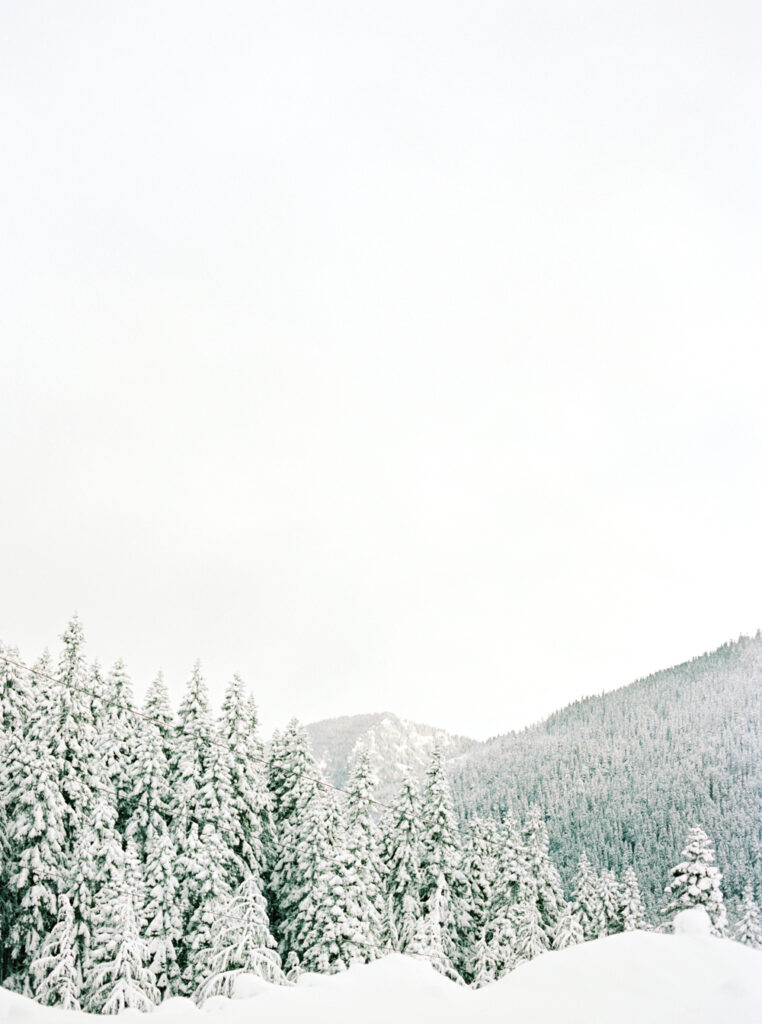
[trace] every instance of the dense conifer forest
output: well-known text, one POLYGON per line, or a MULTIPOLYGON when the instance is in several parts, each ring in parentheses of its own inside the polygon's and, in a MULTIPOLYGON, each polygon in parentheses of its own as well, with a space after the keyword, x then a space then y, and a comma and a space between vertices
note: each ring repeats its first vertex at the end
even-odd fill
MULTIPOLYGON (((2 984, 47 1004, 111 1014, 129 1007, 147 1011, 172 994, 202 1001, 211 995, 230 994, 242 972, 286 985, 304 972, 333 973, 397 950, 426 960, 457 982, 480 987, 544 952, 618 932, 664 926, 679 910, 701 904, 715 932, 760 947, 762 936, 751 861, 737 909, 729 915, 712 841, 728 849, 729 835, 709 835, 696 824, 659 850, 663 896, 649 914, 643 900, 638 864, 602 862, 601 825, 576 835, 579 854, 573 877, 565 886, 553 857, 554 805, 488 806, 486 815, 458 823, 443 754, 435 745, 422 784, 407 776, 390 806, 376 801, 370 752, 356 750, 346 787, 340 790, 323 780, 306 731, 294 720, 264 748, 259 735, 257 707, 238 676, 229 682, 219 714, 213 716, 200 666, 194 667, 175 716, 160 676, 153 682, 140 709, 134 706, 130 677, 121 661, 107 671, 87 658, 82 627, 75 617, 66 630, 57 660, 45 654, 29 669, 13 648, 0 647, 0 967, 2 984)), ((746 658, 758 673, 759 638, 733 647, 731 664, 746 658)), ((658 773, 651 787, 643 786, 643 800, 658 792, 658 773)), ((705 808, 687 800, 686 813, 705 808)))
POLYGON ((534 803, 542 807, 548 822, 550 850, 568 886, 585 851, 597 869, 611 868, 620 875, 633 866, 641 883, 646 907, 652 912, 660 901, 670 861, 690 827, 699 820, 716 842, 718 860, 723 866, 725 896, 735 903, 741 900, 745 886, 751 882, 758 898, 762 892, 762 636, 761 632, 607 694, 575 702, 536 726, 490 740, 449 763, 456 807, 465 819, 473 815, 500 818, 512 811, 522 817, 534 803))

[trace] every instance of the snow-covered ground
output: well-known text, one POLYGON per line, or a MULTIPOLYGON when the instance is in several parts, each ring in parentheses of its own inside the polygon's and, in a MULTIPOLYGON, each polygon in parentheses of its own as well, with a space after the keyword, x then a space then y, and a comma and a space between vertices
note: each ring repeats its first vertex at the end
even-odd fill
MULTIPOLYGON (((156 1024, 188 1024, 190 1018, 216 1017, 225 1024, 350 1024, 397 1024, 431 1022, 438 1024, 661 1024, 760 1024, 762 1020, 762 953, 733 942, 699 934, 626 933, 556 952, 548 953, 523 966, 499 982, 478 991, 457 987, 422 961, 397 955, 332 976, 303 975, 294 988, 275 987, 250 976, 240 977, 236 1000, 214 997, 201 1010, 188 1000, 170 999, 156 1010, 156 1024)), ((0 989, 0 1021, 4 1024, 83 1024, 88 1015, 50 1009, 0 989)))

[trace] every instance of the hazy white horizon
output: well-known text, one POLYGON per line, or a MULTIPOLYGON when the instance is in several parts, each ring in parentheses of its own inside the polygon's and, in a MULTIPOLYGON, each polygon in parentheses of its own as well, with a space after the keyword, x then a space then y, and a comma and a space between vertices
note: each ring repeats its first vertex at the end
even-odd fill
POLYGON ((268 731, 295 714, 304 721, 381 709, 479 738, 526 724, 581 696, 622 685, 761 627, 762 140, 758 111, 762 10, 755 4, 451 3, 168 3, 27 3, 0 14, 0 114, 4 128, 0 324, 3 358, 0 637, 31 659, 57 639, 75 608, 84 622, 90 654, 107 663, 124 656, 139 694, 162 666, 176 705, 195 658, 201 658, 215 705, 234 670, 251 685, 268 731))

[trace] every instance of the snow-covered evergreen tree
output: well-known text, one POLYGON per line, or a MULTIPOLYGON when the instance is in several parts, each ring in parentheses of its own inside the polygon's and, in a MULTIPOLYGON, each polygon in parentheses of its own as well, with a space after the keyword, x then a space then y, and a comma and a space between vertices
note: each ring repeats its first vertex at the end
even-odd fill
POLYGON ((310 748, 306 732, 294 718, 282 734, 276 731, 271 742, 267 768, 271 826, 267 833, 266 855, 268 864, 267 881, 267 895, 271 926, 280 943, 281 954, 285 957, 291 949, 285 944, 282 927, 285 922, 286 906, 290 899, 288 892, 297 871, 285 855, 287 851, 283 844, 284 833, 295 812, 297 804, 305 801, 305 786, 312 794, 312 790, 307 784, 307 776, 317 777, 318 769, 310 748))
POLYGON ((46 936, 29 968, 33 994, 40 1003, 68 1010, 79 1010, 82 987, 82 979, 76 940, 74 913, 68 898, 64 894, 59 899, 58 919, 55 925, 46 936))
POLYGON ((647 928, 646 918, 638 880, 634 869, 631 865, 625 873, 620 889, 620 912, 624 931, 643 930, 647 928))
POLYGON ((368 950, 362 922, 350 898, 353 880, 350 873, 352 861, 346 854, 344 823, 333 795, 318 781, 318 770, 311 753, 306 735, 296 721, 292 723, 271 754, 270 776, 275 786, 275 811, 278 818, 277 844, 270 879, 272 904, 276 909, 275 926, 282 956, 296 952, 303 970, 325 972, 341 970, 353 962, 367 959, 368 950))
POLYGON ((605 934, 605 921, 603 908, 601 900, 599 879, 588 859, 587 855, 584 851, 580 858, 578 872, 575 879, 573 903, 573 910, 582 928, 585 940, 596 939, 605 934))
POLYGON ((762 949, 762 918, 759 907, 754 898, 754 887, 749 883, 744 890, 741 907, 741 915, 732 936, 738 941, 755 949, 762 949))
POLYGON ((99 894, 94 913, 93 951, 86 977, 87 995, 87 1008, 93 1013, 116 1014, 125 1009, 134 1009, 146 1012, 151 1011, 160 999, 153 972, 147 964, 148 952, 145 941, 140 936, 132 897, 124 885, 124 876, 115 871, 109 882, 99 894))
POLYGON ((231 846, 238 865, 238 877, 232 880, 237 886, 248 873, 253 873, 260 884, 267 867, 263 839, 263 827, 269 807, 269 798, 260 742, 257 733, 257 711, 247 696, 242 682, 236 674, 226 690, 218 733, 220 741, 225 745, 230 788, 230 808, 231 846))
POLYGON ((176 873, 175 850, 168 823, 171 799, 168 766, 165 755, 165 744, 161 733, 162 709, 167 708, 166 723, 169 719, 162 680, 158 679, 153 685, 144 706, 145 717, 135 719, 136 738, 134 747, 135 753, 132 772, 131 813, 126 830, 128 841, 134 842, 138 860, 142 867, 145 896, 140 917, 157 986, 162 995, 176 993, 179 989, 178 945, 182 936, 182 922, 176 873))
POLYGON ((468 968, 468 952, 464 948, 471 926, 468 904, 468 883, 462 871, 462 852, 461 837, 455 819, 449 785, 445 772, 440 750, 435 748, 427 774, 427 782, 423 797, 421 843, 421 896, 423 916, 427 918, 426 929, 438 927, 442 930, 441 941, 432 945, 438 957, 439 944, 455 975, 468 968))
POLYGON ((372 810, 372 794, 375 781, 367 751, 362 751, 356 759, 349 781, 344 810, 346 823, 343 855, 345 866, 347 893, 347 905, 351 908, 356 930, 355 937, 366 945, 366 961, 378 956, 377 947, 383 938, 384 888, 385 869, 379 854, 379 842, 372 810))
POLYGON ((614 873, 609 869, 604 869, 601 873, 599 880, 599 894, 603 920, 604 934, 609 935, 615 934, 624 930, 624 921, 622 912, 623 902, 623 895, 621 887, 614 873))
POLYGON ((303 973, 299 962, 298 955, 293 951, 288 954, 284 967, 285 975, 287 982, 296 983, 300 975, 303 973))
POLYGON ((286 983, 275 942, 270 931, 266 905, 257 876, 249 871, 230 899, 222 906, 213 923, 206 977, 197 990, 196 997, 200 1004, 213 995, 232 996, 235 978, 242 973, 252 974, 272 983, 286 983))
POLYGON ((178 839, 178 850, 182 852, 183 838, 188 835, 193 821, 198 822, 199 800, 203 781, 207 779, 212 753, 213 728, 206 685, 201 674, 200 664, 196 662, 179 709, 170 772, 172 798, 170 811, 173 829, 178 839))
POLYGON ((515 932, 511 918, 507 917, 499 923, 488 921, 483 925, 481 932, 473 946, 471 965, 471 986, 476 989, 499 979, 514 967, 513 949, 515 945, 515 932), (509 937, 506 942, 507 933, 509 937))
POLYGON ((128 799, 131 811, 125 830, 127 837, 135 842, 141 862, 145 863, 147 856, 147 848, 152 838, 166 829, 170 814, 171 799, 169 769, 165 756, 161 733, 155 723, 144 718, 134 719, 135 738, 134 743, 134 758, 131 769, 131 785, 128 799))
POLYGON ((420 812, 420 798, 412 778, 406 774, 398 795, 385 821, 382 845, 382 856, 386 871, 386 889, 387 895, 385 903, 383 943, 400 952, 405 952, 413 941, 422 912, 420 895, 421 883, 420 865, 421 859, 420 812))
POLYGON ((560 914, 555 931, 552 948, 558 950, 581 943, 584 939, 582 926, 573 912, 571 907, 568 903, 560 914))
POLYGON ((519 901, 531 901, 535 903, 548 948, 553 945, 558 921, 566 906, 561 879, 549 853, 549 839, 546 825, 539 808, 534 805, 530 810, 522 835, 525 852, 523 877, 520 881, 519 901))
POLYGON ((340 913, 343 895, 338 854, 329 835, 328 818, 334 811, 324 790, 306 775, 292 791, 295 801, 295 812, 284 824, 279 838, 280 854, 271 876, 279 898, 281 949, 283 953, 296 952, 304 971, 330 971, 345 967, 336 938, 332 912, 340 913))
POLYGON ((64 800, 67 850, 71 852, 93 807, 94 795, 99 783, 100 763, 96 754, 97 740, 95 728, 89 675, 84 654, 84 633, 76 614, 62 636, 63 646, 58 665, 51 709, 51 742, 61 791, 64 800))
POLYGON ((163 751, 167 764, 171 764, 173 759, 174 725, 168 695, 162 672, 159 672, 148 689, 143 706, 143 714, 148 717, 157 728, 160 734, 163 751))
POLYGON ((124 835, 133 807, 134 769, 137 725, 133 702, 132 685, 123 662, 120 658, 102 683, 102 699, 93 703, 98 726, 98 742, 102 755, 102 773, 115 792, 117 815, 117 830, 124 835))
POLYGON ((461 982, 461 978, 453 963, 453 955, 448 933, 447 922, 450 915, 450 894, 445 891, 445 876, 440 872, 434 892, 430 894, 423 913, 417 924, 413 940, 406 950, 407 954, 428 959, 439 972, 454 981, 461 982))
POLYGON ((33 702, 32 681, 28 672, 19 667, 20 659, 18 650, 13 647, 6 648, 0 642, 0 737, 13 731, 22 732, 32 707, 33 702))
POLYGON ((206 972, 213 925, 220 908, 227 902, 233 890, 234 880, 240 875, 241 865, 233 850, 234 830, 231 813, 232 802, 227 752, 214 745, 198 794, 197 810, 200 829, 194 821, 178 863, 179 873, 184 882, 181 898, 185 917, 184 931, 185 953, 183 980, 187 992, 195 991, 206 972))
POLYGON ((0 798, 6 835, 3 866, 3 910, 6 951, 6 972, 26 972, 31 960, 37 957, 41 943, 55 925, 58 914, 58 900, 66 859, 66 808, 59 785, 58 766, 45 735, 46 721, 39 721, 26 738, 18 731, 11 732, 3 745, 0 772, 0 798))
POLYGON ((671 915, 694 906, 703 906, 709 915, 714 933, 722 936, 726 933, 727 918, 721 886, 722 876, 714 861, 714 851, 706 834, 699 826, 694 826, 689 833, 686 846, 682 852, 683 860, 670 871, 671 878, 665 889, 671 900, 662 912, 671 915))
MULTIPOLYGON (((500 838, 498 822, 477 818, 469 822, 464 830, 463 864, 462 869, 469 886, 468 902, 470 912, 471 930, 464 940, 472 956, 480 945, 484 928, 487 923, 497 871, 500 838)), ((474 976, 474 969, 470 967, 467 973, 469 977, 474 976)))
POLYGON ((66 893, 74 913, 76 945, 85 985, 89 984, 88 975, 94 955, 98 953, 93 937, 97 916, 104 917, 108 901, 125 888, 124 855, 121 838, 116 830, 116 799, 113 788, 103 785, 95 793, 95 800, 90 817, 85 822, 73 851, 66 878, 66 893))
POLYGON ((146 896, 144 915, 146 922, 145 937, 149 965, 155 977, 157 987, 162 996, 177 994, 180 989, 180 968, 178 964, 178 948, 182 935, 182 922, 177 893, 177 882, 174 869, 175 853, 168 829, 164 826, 150 834, 146 843, 144 877, 146 896))
POLYGON ((472 982, 477 987, 502 977, 515 966, 516 931, 515 924, 515 909, 520 896, 526 897, 532 891, 526 882, 525 853, 518 825, 510 813, 498 827, 495 846, 496 854, 495 871, 491 889, 490 901, 486 911, 483 926, 473 945, 471 970, 472 982))
POLYGON ((318 768, 311 751, 307 734, 296 719, 292 719, 283 734, 275 732, 270 747, 270 754, 268 762, 268 785, 272 800, 272 814, 276 829, 292 817, 300 797, 296 792, 300 790, 305 775, 319 776, 318 768))
POLYGON ((529 899, 519 903, 516 908, 514 916, 516 932, 515 948, 516 962, 519 963, 531 960, 545 952, 550 948, 548 938, 537 903, 529 899))
POLYGON ((117 828, 116 790, 111 784, 101 786, 97 792, 92 818, 83 828, 75 850, 75 863, 70 893, 75 919, 75 933, 83 974, 86 1009, 99 1013, 116 1013, 125 1008, 148 1010, 159 1000, 154 975, 147 965, 148 951, 139 931, 137 903, 143 899, 143 887, 137 855, 132 844, 129 860, 125 855, 117 828))
POLYGON ((148 922, 146 914, 147 891, 145 881, 144 866, 134 839, 128 837, 124 844, 124 862, 125 884, 127 890, 131 895, 140 934, 143 934, 148 922))
POLYGON ((182 924, 182 938, 177 947, 178 963, 184 979, 183 993, 191 992, 198 983, 195 974, 198 958, 208 938, 213 917, 209 896, 228 896, 225 881, 228 872, 227 851, 220 848, 221 840, 214 820, 206 833, 207 819, 201 806, 202 790, 206 787, 205 804, 207 813, 214 804, 214 797, 209 788, 213 754, 213 731, 207 691, 198 663, 196 663, 179 709, 169 774, 170 782, 170 834, 176 857, 177 902, 182 924))

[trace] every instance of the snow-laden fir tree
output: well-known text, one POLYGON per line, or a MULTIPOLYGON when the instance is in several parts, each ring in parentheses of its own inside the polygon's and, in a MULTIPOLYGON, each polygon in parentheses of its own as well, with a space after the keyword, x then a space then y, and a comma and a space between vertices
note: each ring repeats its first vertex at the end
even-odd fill
MULTIPOLYGON (((39 771, 38 757, 45 762, 42 766, 51 781, 56 782, 55 765, 50 758, 50 722, 49 717, 51 674, 50 657, 46 651, 30 672, 22 672, 17 667, 4 664, 0 646, 0 672, 4 672, 2 702, 0 706, 0 980, 12 976, 14 971, 23 969, 18 954, 14 962, 11 946, 18 940, 12 936, 16 923, 18 905, 26 895, 16 887, 19 881, 23 890, 31 890, 35 884, 33 875, 19 874, 20 861, 26 857, 33 863, 35 854, 28 848, 35 845, 36 840, 30 836, 17 845, 11 842, 11 834, 19 830, 26 835, 27 824, 13 821, 19 813, 28 819, 23 807, 26 802, 33 808, 35 796, 25 797, 29 781, 33 789, 37 782, 25 779, 29 764, 39 771)), ((21 960, 27 963, 35 951, 22 941, 17 951, 21 951, 21 960)), ((40 895, 48 907, 54 906, 53 900, 43 896, 46 887, 41 887, 40 895)), ((15 649, 5 648, 7 656, 13 660, 19 657, 15 649)), ((36 901, 27 894, 26 904, 30 909, 36 901)), ((63 851, 63 833, 58 841, 63 851)), ((44 832, 38 837, 44 845, 44 832)), ((23 974, 17 980, 23 985, 23 974)), ((6 984, 14 985, 13 977, 6 984)), ((55 829, 52 839, 55 844, 55 829)))
POLYGON ((706 833, 699 826, 693 826, 689 833, 687 843, 682 852, 683 860, 672 869, 665 891, 671 899, 661 913, 671 915, 694 906, 703 906, 711 920, 713 933, 722 936, 726 933, 727 918, 721 886, 722 876, 714 861, 714 852, 706 833))
POLYGON ((225 746, 230 788, 230 826, 232 830, 231 845, 238 867, 238 876, 230 881, 237 886, 247 874, 253 874, 259 886, 267 868, 263 840, 263 825, 269 809, 269 798, 260 742, 257 733, 257 717, 240 678, 236 674, 226 690, 218 732, 220 742, 225 746))
POLYGON ((133 763, 131 769, 131 784, 129 798, 131 813, 126 826, 126 836, 135 842, 141 862, 145 863, 147 859, 147 848, 153 838, 167 829, 169 820, 171 799, 169 767, 165 756, 161 733, 157 725, 145 718, 139 718, 134 721, 135 734, 133 763))
POLYGON ((117 890, 125 888, 124 855, 121 838, 116 830, 116 798, 112 787, 104 785, 96 790, 92 812, 84 824, 72 853, 71 861, 67 866, 65 890, 74 913, 77 952, 86 988, 94 956, 99 955, 93 935, 97 917, 104 918, 107 902, 117 890))
POLYGON ((212 754, 213 726, 206 685, 198 661, 194 667, 179 709, 170 768, 171 798, 170 814, 179 852, 182 853, 184 837, 188 835, 193 821, 198 822, 198 807, 202 783, 207 777, 212 754))
POLYGON ((580 858, 578 871, 575 878, 572 908, 582 928, 585 940, 595 939, 605 935, 605 922, 600 893, 600 884, 598 876, 590 864, 587 854, 583 852, 580 858))
POLYGON ((513 917, 516 931, 515 948, 516 964, 531 960, 550 949, 547 935, 537 903, 531 899, 527 899, 520 902, 516 907, 513 917))
POLYGON ((74 913, 68 898, 63 894, 59 899, 58 919, 55 925, 47 934, 29 968, 32 991, 36 1000, 45 1005, 57 1006, 66 1010, 81 1010, 82 978, 76 939, 74 913))
POLYGON ((305 927, 302 940, 304 952, 299 961, 305 970, 317 969, 321 973, 343 970, 355 963, 363 963, 376 958, 380 954, 372 930, 375 919, 372 904, 362 893, 361 862, 349 845, 344 808, 332 790, 318 786, 317 801, 314 805, 316 816, 322 820, 326 845, 325 875, 314 896, 308 902, 304 916, 305 927))
MULTIPOLYGON (((135 843, 138 860, 142 866, 145 897, 141 918, 149 951, 150 962, 161 995, 174 994, 179 990, 178 946, 182 935, 182 924, 175 867, 175 849, 168 825, 170 797, 168 770, 162 735, 155 715, 148 715, 149 699, 143 708, 148 717, 136 719, 136 735, 131 798, 132 813, 126 829, 128 840, 135 843)), ((155 682, 153 700, 159 699, 162 704, 161 691, 155 682)))
POLYGON ((33 703, 32 683, 29 673, 14 663, 20 663, 18 650, 13 647, 6 648, 0 642, 0 743, 3 735, 15 731, 19 732, 23 731, 33 703))
POLYGON ((74 616, 62 637, 63 647, 59 660, 54 687, 50 723, 52 748, 65 808, 65 823, 68 852, 71 852, 92 809, 100 771, 100 761, 96 755, 97 737, 95 729, 89 673, 84 656, 84 634, 78 618, 74 616))
POLYGON ((503 910, 497 918, 486 921, 473 947, 471 955, 471 987, 479 988, 499 979, 512 969, 515 963, 514 951, 516 938, 512 915, 503 910))
POLYGON ((620 884, 613 871, 604 868, 599 877, 599 892, 603 923, 604 934, 609 935, 616 934, 624 930, 624 922, 622 913, 623 901, 623 895, 620 884))
POLYGON ((144 1012, 152 1010, 160 998, 153 973, 148 964, 148 953, 145 942, 139 933, 133 898, 125 885, 124 875, 115 870, 99 895, 95 905, 92 953, 86 976, 87 1009, 92 1013, 116 1014, 126 1009, 134 1009, 144 1012))
POLYGON ((639 883, 634 869, 631 865, 626 871, 620 887, 620 913, 624 931, 646 930, 647 924, 639 883))
POLYGON ((423 916, 427 918, 427 928, 441 928, 441 939, 431 947, 438 957, 440 945, 449 966, 456 975, 468 967, 469 957, 465 945, 471 926, 468 904, 468 883, 462 871, 462 853, 461 838, 454 815, 449 785, 444 768, 441 752, 438 747, 434 750, 427 774, 427 781, 423 796, 421 842, 421 899, 423 916))
MULTIPOLYGON (((497 872, 498 853, 500 841, 499 827, 496 821, 477 818, 470 821, 463 831, 464 836, 462 869, 469 886, 468 902, 470 911, 471 930, 465 941, 467 947, 471 952, 477 949, 487 921, 497 872)), ((466 980, 472 980, 474 968, 464 968, 466 980)))
POLYGON ((317 768, 305 733, 296 722, 292 722, 272 753, 271 776, 277 787, 275 806, 279 819, 274 860, 270 878, 272 904, 276 909, 275 927, 282 957, 296 952, 302 969, 326 973, 341 970, 353 962, 364 960, 368 952, 357 908, 350 899, 351 879, 347 874, 352 861, 346 855, 344 822, 332 793, 320 784, 317 768))
POLYGON ((31 728, 27 737, 16 731, 10 733, 3 744, 0 771, 0 794, 6 839, 2 868, 4 935, 6 950, 5 974, 17 972, 24 976, 31 960, 38 955, 41 943, 56 923, 58 912, 58 900, 66 854, 66 810, 57 775, 57 763, 51 752, 45 735, 46 723, 41 721, 31 728))
POLYGON ((463 982, 453 963, 453 956, 450 947, 446 922, 449 916, 449 894, 445 892, 445 874, 440 874, 434 891, 426 901, 425 909, 417 924, 415 935, 406 952, 410 955, 427 959, 440 973, 456 982, 463 982), (444 948, 446 940, 449 948, 444 948))
POLYGON ((143 714, 149 718, 159 731, 163 751, 167 764, 171 764, 172 760, 174 737, 174 730, 172 714, 167 691, 162 672, 159 672, 148 689, 143 706, 143 714))
POLYGON ((583 928, 568 903, 560 914, 555 931, 552 948, 556 950, 564 949, 584 941, 583 928))
POLYGON ((236 977, 244 973, 254 975, 272 983, 285 983, 286 979, 281 968, 281 962, 270 930, 266 905, 257 876, 249 871, 231 898, 222 906, 213 923, 206 978, 197 989, 196 998, 200 1004, 210 997, 216 995, 232 996, 236 977))
POLYGON ((293 950, 288 955, 283 967, 287 982, 296 983, 302 972, 298 956, 293 950))
POLYGON ((566 906, 561 878, 549 854, 549 840, 547 828, 539 808, 534 805, 530 810, 522 834, 525 855, 523 859, 524 870, 519 882, 520 886, 519 901, 535 902, 541 925, 546 938, 546 948, 552 948, 558 921, 566 906))
POLYGON ((343 841, 348 906, 352 907, 357 939, 365 945, 365 960, 374 959, 378 954, 377 948, 383 939, 384 887, 385 869, 380 857, 378 834, 372 812, 375 780, 367 750, 362 750, 355 759, 348 785, 344 808, 346 831, 343 841))
MULTIPOLYGON (((191 918, 196 917, 196 925, 200 925, 199 908, 208 894, 208 875, 211 870, 217 883, 227 875, 227 865, 217 863, 221 855, 218 845, 219 837, 213 828, 204 844, 201 837, 207 823, 200 808, 202 788, 209 783, 213 744, 213 727, 206 686, 199 666, 196 662, 179 709, 169 770, 170 788, 169 818, 171 839, 176 856, 177 903, 182 924, 182 940, 177 946, 178 961, 185 983, 184 994, 195 988, 192 960, 201 945, 190 927, 191 918)), ((212 919, 210 915, 201 931, 207 935, 212 919)), ((223 895, 222 886, 218 885, 218 895, 223 895)), ((203 913, 209 914, 209 907, 203 913)))
POLYGON ((420 869, 421 855, 420 816, 420 798, 412 777, 406 773, 394 803, 384 822, 382 845, 382 857, 386 871, 386 894, 382 944, 404 953, 413 941, 422 912, 420 897, 421 880, 420 869))
POLYGON ((94 711, 98 732, 98 741, 102 754, 102 771, 108 784, 114 787, 117 813, 117 830, 123 835, 132 812, 132 800, 134 781, 134 769, 137 726, 133 700, 132 687, 124 662, 120 658, 103 681, 101 692, 103 699, 94 701, 94 711))
POLYGON ((132 897, 139 932, 143 936, 147 923, 146 910, 147 894, 145 880, 144 866, 134 839, 128 837, 124 843, 124 864, 125 884, 132 897))
POLYGON ((193 821, 184 850, 178 861, 179 875, 185 880, 180 902, 184 913, 184 929, 185 959, 182 978, 185 992, 195 991, 206 972, 213 925, 220 908, 227 902, 233 890, 234 881, 240 874, 240 863, 232 847, 234 832, 231 815, 231 795, 227 753, 216 745, 211 752, 210 759, 199 791, 197 804, 198 822, 193 821))
POLYGON ((50 737, 49 733, 54 706, 54 700, 58 693, 58 684, 55 678, 55 666, 49 652, 46 648, 40 657, 35 662, 27 677, 27 681, 29 686, 30 704, 24 727, 26 734, 32 730, 36 730, 49 746, 50 737))
POLYGON ((741 915, 734 930, 733 936, 737 941, 756 949, 762 949, 762 918, 759 907, 754 898, 754 887, 749 883, 744 890, 741 906, 741 915))
POLYGON ((157 988, 162 996, 177 994, 180 989, 180 968, 178 964, 178 948, 182 935, 182 923, 177 894, 177 882, 174 871, 175 853, 168 829, 164 826, 149 836, 145 849, 144 883, 146 895, 144 917, 146 921, 145 936, 149 966, 156 980, 157 988))
POLYGON ((293 816, 299 798, 296 791, 300 789, 305 774, 317 777, 318 769, 310 747, 308 735, 296 719, 292 719, 283 734, 276 732, 271 742, 268 763, 268 785, 272 800, 272 814, 276 829, 293 816))
POLYGON ((83 967, 84 1005, 89 1012, 114 1014, 126 1008, 149 1010, 159 1001, 154 976, 148 965, 148 951, 139 931, 137 903, 142 900, 144 891, 136 851, 132 843, 128 863, 116 825, 117 816, 115 787, 104 783, 97 792, 92 818, 84 827, 75 850, 76 863, 70 894, 75 917, 75 935, 83 967))
POLYGON ((337 850, 329 833, 328 818, 334 814, 332 799, 310 776, 304 775, 291 792, 294 799, 294 812, 284 823, 278 836, 279 854, 271 874, 271 881, 276 895, 279 912, 279 933, 281 954, 296 952, 303 970, 327 972, 341 969, 347 965, 342 958, 331 913, 341 913, 344 894, 341 879, 341 850, 337 850))
POLYGON ((307 734, 296 719, 292 719, 283 734, 276 731, 271 741, 267 769, 271 827, 266 832, 267 882, 267 895, 271 926, 280 943, 281 953, 285 958, 290 950, 284 943, 282 931, 283 918, 293 870, 284 859, 284 849, 282 839, 285 827, 294 815, 297 803, 304 800, 304 788, 307 775, 317 779, 318 769, 311 751, 307 734))
POLYGON ((519 828, 512 814, 508 814, 503 822, 498 826, 495 848, 497 852, 495 870, 490 899, 483 926, 472 951, 472 983, 477 987, 503 977, 515 964, 516 931, 515 924, 515 911, 520 896, 530 891, 526 884, 525 853, 519 828))

